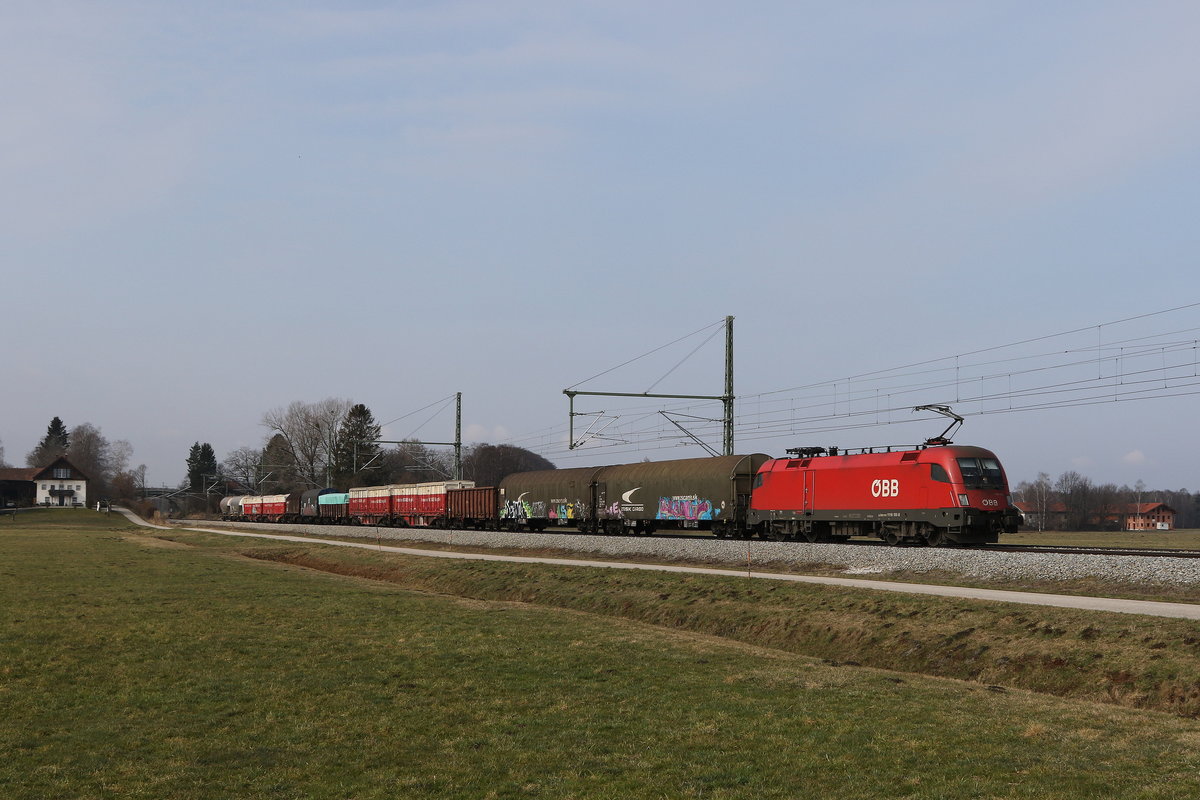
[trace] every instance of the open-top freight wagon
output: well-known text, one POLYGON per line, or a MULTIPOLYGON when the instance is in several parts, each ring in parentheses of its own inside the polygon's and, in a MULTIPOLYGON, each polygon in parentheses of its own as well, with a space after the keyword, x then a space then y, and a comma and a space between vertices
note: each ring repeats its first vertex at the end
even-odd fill
POLYGON ((348 493, 348 515, 352 524, 363 524, 405 527, 416 526, 444 527, 447 517, 447 496, 449 492, 475 487, 473 481, 440 481, 417 484, 395 484, 383 486, 351 488, 348 493))

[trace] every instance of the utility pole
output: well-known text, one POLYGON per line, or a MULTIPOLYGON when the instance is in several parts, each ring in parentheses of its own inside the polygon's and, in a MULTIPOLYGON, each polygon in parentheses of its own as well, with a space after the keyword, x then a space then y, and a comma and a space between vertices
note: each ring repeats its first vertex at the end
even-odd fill
MULTIPOLYGON (((454 446, 454 480, 462 480, 462 428, 461 424, 462 406, 462 392, 456 392, 456 415, 455 438, 453 442, 437 442, 406 440, 377 440, 374 444, 416 444, 426 446, 454 446)), ((354 459, 357 460, 357 453, 354 459)))
POLYGON ((725 393, 723 397, 724 423, 723 450, 725 455, 734 455, 734 384, 733 337, 733 316, 726 316, 726 323, 725 393))
POLYGON ((462 440, 461 423, 462 401, 461 402, 462 392, 456 392, 456 426, 454 450, 455 454, 455 480, 462 480, 462 440))
MULTIPOLYGON (((733 333, 733 316, 727 316, 725 320, 726 334, 725 379, 725 393, 719 396, 608 392, 593 392, 564 389, 563 393, 569 397, 569 449, 575 449, 577 445, 573 431, 574 417, 578 415, 574 410, 574 397, 580 396, 636 397, 645 398, 718 400, 723 402, 723 455, 734 455, 734 422, 733 333)), ((671 420, 678 427, 683 427, 671 420)), ((712 450, 701 443, 707 449, 712 450)))

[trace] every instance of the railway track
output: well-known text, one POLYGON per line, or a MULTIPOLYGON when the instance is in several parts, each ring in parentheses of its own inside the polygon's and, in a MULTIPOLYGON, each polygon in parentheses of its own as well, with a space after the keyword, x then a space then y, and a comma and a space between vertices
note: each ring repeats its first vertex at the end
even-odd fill
MULTIPOLYGON (((1031 553, 1065 555, 1096 555, 1129 557, 1200 558, 1200 550, 1108 547, 1080 547, 1060 545, 1023 545, 993 544, 962 547, 928 548, 933 550, 942 549, 972 552, 1031 553)), ((602 536, 606 538, 635 540, 658 539, 689 541, 735 541, 758 542, 769 541, 785 544, 790 543, 771 539, 720 539, 708 533, 660 532, 655 534, 577 534, 602 536)), ((890 545, 878 539, 851 538, 832 542, 819 542, 815 544, 835 544, 866 548, 877 547, 898 550, 927 549, 919 545, 890 545)), ((327 532, 323 535, 338 536, 338 530, 346 530, 345 526, 326 526, 327 532)), ((273 523, 242 523, 248 527, 270 528, 279 524, 273 523)), ((576 534, 573 529, 559 528, 546 531, 550 533, 576 534)), ((351 528, 358 531, 370 530, 369 526, 351 528)), ((450 533, 457 532, 450 529, 430 529, 450 533)), ((526 533, 531 537, 539 537, 540 533, 526 533)), ((464 533, 479 532, 464 529, 464 533)), ((789 542, 797 544, 807 544, 807 542, 789 542)))
POLYGON ((997 544, 980 546, 975 549, 987 551, 1019 553, 1067 554, 1121 556, 1188 558, 1200 558, 1200 551, 1196 550, 1106 547, 1079 547, 1048 545, 1012 545, 997 544))
MULTIPOLYGON (((1200 558, 1200 551, 1193 549, 1170 549, 1139 547, 1074 547, 1066 545, 974 545, 966 547, 955 547, 964 551, 971 551, 1001 553, 1041 553, 1063 555, 1132 555, 1136 557, 1180 558, 1189 559, 1200 558)), ((827 545, 850 545, 856 547, 896 547, 883 541, 872 539, 848 539, 843 541, 833 542, 815 542, 827 545)), ((665 534, 670 539, 701 540, 713 538, 709 535, 697 534, 665 534)), ((907 547, 920 547, 918 544, 907 547)), ((759 539, 749 541, 765 541, 759 539)))

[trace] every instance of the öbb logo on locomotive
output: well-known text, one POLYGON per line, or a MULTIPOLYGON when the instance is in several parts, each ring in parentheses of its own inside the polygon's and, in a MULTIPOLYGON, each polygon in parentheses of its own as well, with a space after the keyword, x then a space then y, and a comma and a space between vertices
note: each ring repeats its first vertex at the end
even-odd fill
POLYGON ((875 479, 871 485, 871 492, 873 497, 899 497, 899 483, 897 479, 875 479))

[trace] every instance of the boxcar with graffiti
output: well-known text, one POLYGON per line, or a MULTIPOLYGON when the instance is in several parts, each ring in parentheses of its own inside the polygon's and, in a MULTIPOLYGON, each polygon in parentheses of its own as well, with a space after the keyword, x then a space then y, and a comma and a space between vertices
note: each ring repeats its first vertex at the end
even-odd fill
POLYGON ((749 454, 655 462, 645 462, 602 468, 595 476, 595 518, 592 524, 595 529, 610 532, 652 533, 661 529, 684 529, 711 530, 721 534, 744 530, 755 475, 762 465, 771 459, 766 454, 749 454))
POLYGON ((559 469, 510 474, 501 481, 499 486, 498 515, 505 526, 541 530, 551 526, 571 526, 580 527, 582 523, 594 519, 595 497, 594 491, 595 477, 604 467, 559 469))

